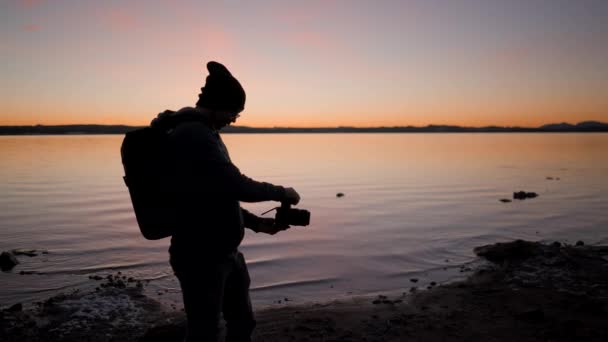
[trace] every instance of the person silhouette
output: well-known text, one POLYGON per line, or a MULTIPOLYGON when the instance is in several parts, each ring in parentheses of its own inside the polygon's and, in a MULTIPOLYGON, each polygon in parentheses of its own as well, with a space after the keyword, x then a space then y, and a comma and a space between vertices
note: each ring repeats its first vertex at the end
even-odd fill
POLYGON ((290 227, 276 224, 273 218, 261 218, 240 207, 240 202, 277 201, 297 205, 301 196, 292 188, 256 181, 242 174, 233 163, 218 131, 222 128, 235 122, 244 108, 246 95, 243 87, 224 65, 212 61, 207 64, 208 74, 195 107, 186 107, 176 111, 164 111, 153 120, 152 125, 160 124, 168 119, 178 123, 169 134, 169 147, 175 172, 175 225, 169 250, 171 266, 180 283, 187 320, 186 341, 217 341, 220 334, 220 322, 222 314, 226 324, 226 341, 249 341, 256 324, 249 294, 250 279, 244 256, 238 249, 243 238, 245 227, 260 233, 275 234, 290 227))

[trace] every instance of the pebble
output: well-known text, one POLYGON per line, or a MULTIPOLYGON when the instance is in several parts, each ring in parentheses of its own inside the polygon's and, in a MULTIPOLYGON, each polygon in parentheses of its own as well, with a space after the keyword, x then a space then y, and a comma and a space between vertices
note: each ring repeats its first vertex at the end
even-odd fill
POLYGON ((533 198, 538 197, 538 194, 534 192, 530 192, 521 191, 517 192, 514 192, 513 194, 513 198, 516 199, 523 200, 529 198, 533 198))

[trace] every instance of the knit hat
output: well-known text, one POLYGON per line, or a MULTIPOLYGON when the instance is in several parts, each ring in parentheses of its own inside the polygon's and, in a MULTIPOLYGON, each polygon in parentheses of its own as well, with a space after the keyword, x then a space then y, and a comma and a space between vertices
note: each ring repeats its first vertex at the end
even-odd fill
POLYGON ((226 110, 243 111, 246 97, 245 92, 238 80, 234 78, 225 66, 217 62, 211 61, 207 63, 207 67, 209 74, 206 79, 206 82, 199 95, 199 98, 196 104, 198 106, 214 110, 226 110))

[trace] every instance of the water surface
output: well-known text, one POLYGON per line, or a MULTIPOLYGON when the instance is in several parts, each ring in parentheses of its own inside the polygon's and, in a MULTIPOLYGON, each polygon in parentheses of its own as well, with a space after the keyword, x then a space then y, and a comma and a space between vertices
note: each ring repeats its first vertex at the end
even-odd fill
MULTIPOLYGON (((608 158, 608 134, 473 134, 450 133, 440 134, 226 134, 224 138, 233 160, 243 173, 255 179, 296 188, 303 197, 300 206, 313 212, 310 227, 297 227, 273 236, 248 232, 241 248, 249 262, 253 300, 258 304, 269 304, 286 297, 295 302, 323 300, 336 297, 408 289, 412 277, 420 278, 422 285, 432 280, 447 281, 459 276, 459 265, 475 260, 471 248, 483 244, 520 238, 534 240, 575 242, 580 239, 593 244, 608 243, 608 158), (516 190, 537 191, 539 198, 502 204, 498 199, 507 198, 516 190)), ((17 248, 46 249, 49 254, 31 258, 22 256, 20 265, 11 273, 1 273, 0 305, 40 300, 60 291, 73 288, 88 289, 97 285, 87 276, 119 271, 138 278, 151 280, 148 291, 167 302, 180 302, 178 285, 168 264, 168 240, 146 241, 139 233, 124 182, 119 150, 122 139, 120 135, 76 135, 72 136, 0 136, 0 251, 17 248)), ((242 205, 257 214, 273 207, 274 202, 242 205)))

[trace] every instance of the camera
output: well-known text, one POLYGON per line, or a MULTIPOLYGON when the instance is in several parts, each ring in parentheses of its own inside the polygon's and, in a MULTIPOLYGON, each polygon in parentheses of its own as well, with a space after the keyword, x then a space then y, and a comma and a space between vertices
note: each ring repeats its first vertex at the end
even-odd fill
POLYGON ((280 207, 276 208, 277 212, 275 218, 275 224, 283 226, 306 226, 310 224, 310 213, 308 210, 291 208, 291 205, 285 202, 282 202, 280 207))

